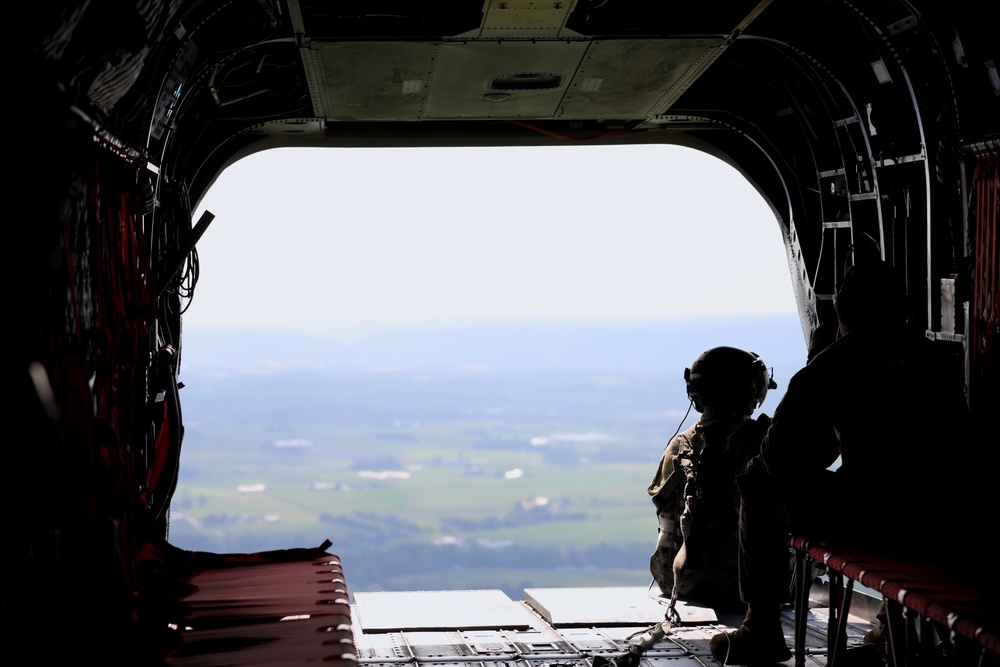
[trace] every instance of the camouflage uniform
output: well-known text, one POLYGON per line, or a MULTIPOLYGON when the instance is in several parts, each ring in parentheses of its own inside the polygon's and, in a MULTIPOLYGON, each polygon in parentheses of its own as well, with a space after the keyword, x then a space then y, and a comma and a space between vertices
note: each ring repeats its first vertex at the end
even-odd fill
POLYGON ((688 600, 716 608, 742 608, 738 585, 738 527, 740 496, 735 481, 736 476, 743 473, 749 460, 759 453, 761 441, 770 423, 767 414, 756 418, 730 417, 701 420, 671 440, 664 452, 657 470, 647 489, 656 509, 660 527, 655 550, 650 559, 650 570, 663 595, 669 597, 676 593, 677 599, 688 600))

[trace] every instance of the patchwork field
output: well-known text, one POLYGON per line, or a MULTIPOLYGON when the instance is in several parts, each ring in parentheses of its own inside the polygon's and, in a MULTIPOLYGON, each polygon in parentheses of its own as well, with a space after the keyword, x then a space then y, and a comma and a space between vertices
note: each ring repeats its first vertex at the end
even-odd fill
POLYGON ((668 437, 676 428, 686 402, 675 394, 673 412, 662 401, 667 379, 661 376, 623 375, 613 378, 584 373, 526 374, 500 378, 480 374, 416 379, 384 374, 304 374, 297 372, 263 377, 220 376, 189 379, 182 395, 186 424, 180 480, 171 510, 170 541, 183 548, 219 552, 243 552, 316 545, 329 538, 344 562, 352 591, 400 589, 500 588, 560 585, 645 585, 648 581, 647 560, 656 536, 656 520, 645 489, 668 437))
POLYGON ((189 345, 180 373, 185 430, 179 484, 171 506, 170 541, 181 548, 227 553, 314 546, 329 538, 343 562, 351 591, 478 588, 500 588, 517 599, 524 587, 648 585, 648 561, 658 528, 646 488, 670 435, 692 423, 681 372, 706 347, 738 341, 773 363, 780 390, 769 395, 762 411, 772 412, 788 379, 805 356, 796 318, 783 316, 659 330, 513 329, 388 334, 350 343, 307 337, 204 335, 189 345))

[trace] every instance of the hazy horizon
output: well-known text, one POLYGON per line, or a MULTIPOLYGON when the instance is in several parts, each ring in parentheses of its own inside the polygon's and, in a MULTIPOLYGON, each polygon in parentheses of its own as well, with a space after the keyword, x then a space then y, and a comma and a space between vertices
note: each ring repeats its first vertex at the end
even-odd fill
POLYGON ((743 348, 759 354, 769 366, 778 367, 786 378, 805 363, 806 345, 798 316, 794 314, 773 315, 601 321, 533 320, 346 324, 308 327, 251 327, 225 326, 185 328, 181 372, 214 367, 369 369, 436 369, 523 370, 553 368, 604 369, 633 372, 682 370, 706 349, 721 345, 743 348))

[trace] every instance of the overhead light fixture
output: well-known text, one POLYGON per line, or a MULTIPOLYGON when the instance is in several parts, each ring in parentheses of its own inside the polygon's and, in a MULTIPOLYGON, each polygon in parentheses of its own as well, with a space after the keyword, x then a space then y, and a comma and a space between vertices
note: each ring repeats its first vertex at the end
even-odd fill
POLYGON ((884 62, 880 59, 871 63, 871 66, 879 83, 884 84, 891 83, 892 79, 884 62))
POLYGON ((993 60, 990 60, 985 63, 991 84, 994 90, 994 94, 1000 96, 1000 75, 998 75, 998 70, 993 60))

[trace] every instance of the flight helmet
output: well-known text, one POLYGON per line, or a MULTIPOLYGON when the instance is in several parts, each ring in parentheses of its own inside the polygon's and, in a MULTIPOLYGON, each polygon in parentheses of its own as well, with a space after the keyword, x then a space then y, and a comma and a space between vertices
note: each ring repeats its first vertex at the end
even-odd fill
POLYGON ((763 403, 768 390, 778 388, 769 370, 757 354, 732 347, 721 346, 706 350, 684 372, 687 394, 698 413, 703 412, 706 405, 740 410, 742 414, 750 414, 763 403))
POLYGON ((893 266, 885 261, 869 261, 853 264, 845 272, 834 299, 834 307, 841 324, 851 328, 900 324, 904 323, 906 319, 905 305, 906 295, 901 277, 893 266))

